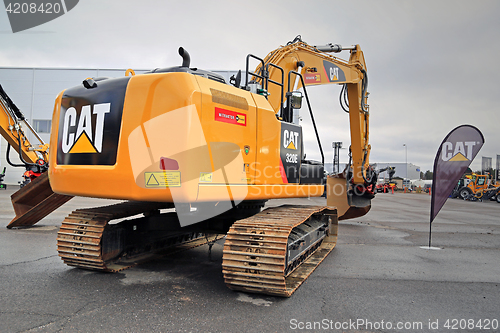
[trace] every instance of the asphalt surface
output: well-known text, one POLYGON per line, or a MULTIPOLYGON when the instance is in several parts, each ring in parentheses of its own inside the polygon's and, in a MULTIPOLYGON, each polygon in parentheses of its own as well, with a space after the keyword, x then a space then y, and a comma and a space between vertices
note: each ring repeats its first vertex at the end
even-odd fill
MULTIPOLYGON (((500 332, 500 204, 493 202, 466 202, 450 198, 434 222, 432 230, 432 246, 441 250, 421 249, 428 245, 430 197, 424 194, 378 194, 373 201, 372 209, 366 216, 340 223, 338 245, 293 296, 287 299, 231 291, 224 284, 221 269, 223 240, 217 241, 210 260, 207 245, 113 274, 86 271, 65 266, 56 253, 56 232, 63 218, 74 209, 109 204, 106 200, 76 198, 31 228, 9 230, 4 228, 15 215, 9 201, 12 189, 0 192, 0 332, 327 332, 500 332)), ((274 200, 269 205, 288 203, 324 205, 324 198, 295 200, 274 200)))

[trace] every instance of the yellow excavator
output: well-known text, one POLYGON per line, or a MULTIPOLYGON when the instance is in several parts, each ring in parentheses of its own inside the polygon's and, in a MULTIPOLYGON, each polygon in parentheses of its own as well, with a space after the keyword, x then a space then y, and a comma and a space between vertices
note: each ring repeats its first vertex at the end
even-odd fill
POLYGON ((81 85, 63 91, 57 97, 53 116, 48 173, 52 190, 60 195, 119 199, 122 203, 103 207, 75 210, 63 221, 57 239, 59 255, 67 265, 88 269, 115 272, 129 267, 161 251, 174 251, 206 243, 210 235, 225 235, 222 266, 225 283, 234 290, 289 297, 336 245, 338 220, 365 215, 371 206, 377 175, 369 163, 367 69, 360 46, 344 47, 337 45, 311 46, 298 37, 262 58, 249 54, 246 59, 245 81, 240 72, 228 82, 219 74, 190 67, 189 53, 181 47, 182 66, 159 68, 138 76, 130 69, 122 78, 86 78, 81 85), (327 176, 327 206, 308 206, 286 205, 262 210, 267 199, 321 197, 324 192, 324 156, 307 90, 309 86, 321 84, 342 84, 341 102, 350 120, 351 141, 349 165, 342 174, 327 176), (303 128, 295 120, 304 103, 312 121, 312 128, 304 129, 315 132, 322 161, 307 160, 304 149, 303 128), (331 55, 345 50, 351 52, 348 61, 331 55), (250 64, 256 64, 256 70, 250 71, 250 64))

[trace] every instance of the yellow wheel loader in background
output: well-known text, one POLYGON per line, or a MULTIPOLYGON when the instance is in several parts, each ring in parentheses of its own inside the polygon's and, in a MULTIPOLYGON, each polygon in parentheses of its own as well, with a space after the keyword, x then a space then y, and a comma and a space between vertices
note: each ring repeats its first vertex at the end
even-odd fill
POLYGON ((467 185, 462 187, 458 189, 458 196, 465 200, 486 200, 491 199, 495 200, 500 203, 500 196, 496 194, 500 194, 500 185, 489 185, 488 182, 489 176, 474 173, 470 176, 467 176, 470 180, 467 185))
POLYGON ((48 172, 52 190, 60 195, 118 199, 126 202, 110 206, 76 210, 64 220, 58 234, 58 252, 65 263, 76 267, 113 272, 129 267, 157 252, 200 245, 210 233, 226 235, 222 266, 225 282, 231 289, 289 297, 336 245, 338 220, 365 215, 371 206, 377 175, 369 165, 367 72, 363 53, 358 45, 345 48, 338 45, 312 46, 298 38, 270 53, 263 59, 253 55, 247 55, 244 85, 240 73, 228 83, 219 74, 190 67, 190 55, 181 47, 179 52, 183 59, 182 66, 156 69, 144 74, 113 78, 87 78, 81 85, 61 92, 57 98, 53 118, 48 172), (324 193, 324 157, 307 91, 308 86, 322 84, 343 84, 341 99, 349 116, 351 136, 350 162, 344 173, 328 177, 327 207, 284 205, 260 211, 268 199, 319 197, 324 193), (322 161, 308 160, 304 151, 303 131, 315 131, 322 161), (312 128, 304 129, 293 120, 304 103, 312 120, 312 128), (345 50, 350 52, 350 60, 343 60, 329 54, 345 50), (250 63, 257 63, 256 70, 250 72, 250 63))

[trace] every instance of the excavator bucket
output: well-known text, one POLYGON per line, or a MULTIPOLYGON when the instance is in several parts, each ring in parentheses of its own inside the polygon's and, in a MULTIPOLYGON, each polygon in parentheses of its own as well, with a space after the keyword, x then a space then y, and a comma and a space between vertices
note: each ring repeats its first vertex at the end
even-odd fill
POLYGON ((342 177, 342 173, 333 177, 329 176, 327 178, 327 205, 331 207, 336 207, 339 221, 358 217, 366 215, 371 207, 371 200, 366 198, 352 196, 350 199, 347 193, 347 184, 346 179, 342 177))
POLYGON ((16 216, 7 226, 7 228, 32 226, 71 199, 73 196, 64 195, 58 194, 53 192, 49 183, 48 172, 45 172, 41 175, 16 192, 11 196, 11 200, 16 216))

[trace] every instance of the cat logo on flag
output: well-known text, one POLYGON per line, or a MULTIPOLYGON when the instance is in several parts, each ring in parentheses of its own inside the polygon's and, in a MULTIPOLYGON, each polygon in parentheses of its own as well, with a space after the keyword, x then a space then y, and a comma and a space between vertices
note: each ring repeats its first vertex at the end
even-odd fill
POLYGON ((473 149, 476 144, 476 141, 467 141, 465 142, 459 141, 454 143, 450 142, 445 142, 442 144, 441 157, 443 161, 450 161, 454 162, 463 161, 472 161, 473 149))
MULTIPOLYGON (((480 131, 476 127, 469 125, 461 125, 452 130, 443 140, 439 147, 434 160, 431 201, 430 224, 432 222, 450 195, 450 194, 481 148, 484 143, 484 137, 480 131)), ((431 242, 429 236, 429 248, 431 242)))

